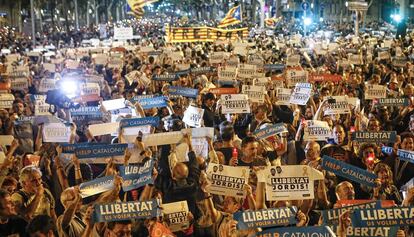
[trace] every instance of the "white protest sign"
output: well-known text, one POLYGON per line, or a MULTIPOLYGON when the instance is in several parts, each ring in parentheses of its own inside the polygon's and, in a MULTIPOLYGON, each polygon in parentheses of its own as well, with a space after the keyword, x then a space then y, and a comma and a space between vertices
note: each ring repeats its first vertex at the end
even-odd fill
POLYGON ((384 40, 383 45, 384 43, 384 48, 391 48, 392 44, 393 44, 393 40, 384 40))
POLYGON ((228 58, 229 57, 229 53, 225 52, 212 52, 209 56, 209 60, 210 64, 218 64, 222 62, 223 60, 228 58))
MULTIPOLYGON (((214 136, 214 128, 210 127, 202 127, 198 128, 191 128, 192 137, 195 138, 204 137, 208 137, 213 138, 214 136)), ((187 134, 187 131, 183 131, 186 132, 187 134)), ((185 130, 187 130, 186 128, 185 130)))
POLYGON ((269 83, 271 80, 271 78, 269 77, 262 77, 260 78, 255 78, 253 81, 253 85, 256 86, 262 86, 266 87, 269 83))
POLYGON ((296 54, 295 55, 291 55, 287 57, 286 62, 286 66, 299 66, 300 64, 300 55, 296 54))
POLYGON ((362 63, 362 59, 361 55, 355 54, 350 54, 348 55, 348 59, 350 63, 350 64, 357 65, 361 65, 362 63))
POLYGON ((25 77, 21 77, 17 78, 11 78, 11 89, 16 90, 24 90, 28 89, 28 79, 25 77))
POLYGON ((117 40, 128 40, 133 39, 133 31, 132 27, 114 27, 114 39, 117 40))
POLYGON ((248 100, 248 95, 244 94, 228 94, 224 95, 221 95, 221 99, 222 111, 223 114, 230 113, 249 113, 251 112, 250 107, 248 100))
POLYGON ((126 136, 132 136, 133 138, 132 142, 133 141, 134 141, 138 134, 141 132, 144 134, 150 134, 151 132, 151 125, 144 125, 146 126, 129 127, 123 128, 124 133, 122 133, 126 136))
POLYGON ((61 123, 52 123, 48 124, 45 124, 43 128, 43 141, 46 142, 60 142, 62 143, 69 142, 70 137, 71 133, 70 126, 66 126, 65 124, 61 123))
POLYGON ((382 51, 378 52, 378 58, 379 60, 383 60, 390 59, 390 53, 387 51, 382 51))
POLYGON ((201 127, 201 123, 203 116, 204 113, 204 109, 198 108, 190 105, 184 113, 183 122, 192 127, 201 127))
POLYGON ((35 95, 35 103, 34 101, 35 107, 35 116, 44 115, 50 115, 49 108, 50 110, 50 104, 48 104, 45 102, 46 98, 46 95, 35 95))
POLYGON ((351 112, 350 110, 349 101, 347 96, 332 96, 328 98, 333 100, 331 101, 335 103, 331 103, 327 102, 325 104, 324 115, 325 115, 346 114, 351 112))
POLYGON ((238 70, 237 78, 247 79, 254 78, 254 77, 256 73, 256 65, 246 64, 241 64, 238 70))
POLYGON ((365 100, 370 100, 382 98, 386 98, 387 96, 387 88, 386 86, 378 85, 368 85, 366 86, 365 95, 365 100))
POLYGON ((121 99, 107 100, 102 102, 102 104, 107 111, 112 110, 124 108, 126 107, 125 104, 125 98, 119 98, 121 99))
POLYGON ((116 58, 112 57, 109 62, 107 66, 109 67, 107 68, 122 68, 123 66, 123 59, 119 58, 116 58))
POLYGON ((290 98, 292 94, 292 90, 287 88, 276 88, 276 97, 277 99, 276 104, 279 105, 290 105, 290 98))
POLYGON ((292 95, 291 94, 290 101, 288 101, 292 104, 302 105, 306 105, 311 95, 312 89, 312 84, 308 83, 297 83, 292 95))
POLYGON ((14 140, 14 137, 11 135, 0 135, 0 145, 6 146, 10 146, 11 145, 13 140, 14 140))
POLYGON ((245 196, 244 185, 248 183, 249 173, 249 167, 236 167, 223 165, 219 164, 209 163, 207 170, 207 176, 212 185, 207 186, 207 190, 212 194, 242 198, 245 196))
POLYGON ((65 65, 66 63, 66 68, 71 69, 76 69, 78 68, 80 63, 78 61, 72 60, 66 60, 65 65))
POLYGON ((0 94, 0 109, 7 109, 12 108, 13 101, 15 100, 15 96, 14 98, 13 94, 0 94))
POLYGON ((206 138, 194 138, 194 136, 191 140, 192 145, 194 152, 196 156, 200 156, 207 160, 208 156, 208 143, 206 138))
POLYGON ((94 56, 93 54, 93 59, 96 65, 106 65, 108 61, 108 55, 106 54, 95 54, 94 56))
POLYGON ((143 136, 143 141, 146 146, 153 146, 166 145, 175 144, 179 143, 182 139, 183 135, 181 131, 178 131, 174 132, 168 132, 164 133, 148 134, 143 136))
POLYGON ((100 87, 98 83, 83 83, 81 86, 81 94, 84 95, 90 95, 94 94, 96 95, 100 95, 100 87))
POLYGON ((56 70, 56 65, 52 63, 44 63, 43 66, 44 70, 48 71, 52 73, 54 73, 56 70))
POLYGON ((188 229, 190 225, 188 215, 189 211, 187 203, 187 201, 178 201, 180 202, 167 203, 163 203, 162 206, 162 210, 165 218, 169 224, 168 226, 171 231, 174 232, 180 231, 188 229))
POLYGON ((240 62, 240 61, 239 57, 235 57, 234 56, 230 57, 226 62, 226 65, 230 67, 235 67, 237 68, 240 62))
POLYGON ((39 92, 44 93, 48 92, 50 90, 54 90, 56 88, 55 83, 56 82, 55 79, 48 79, 44 78, 42 79, 41 80, 39 86, 39 92))
POLYGON ((266 184, 266 200, 270 201, 287 200, 295 200, 314 199, 314 180, 318 180, 323 179, 323 174, 309 166, 305 165, 289 165, 287 166, 278 166, 266 167, 266 169, 259 171, 257 175, 259 182, 264 181, 266 184))
POLYGON ((228 68, 220 70, 219 69, 218 76, 219 80, 230 81, 235 79, 237 74, 237 68, 229 67, 228 68))
POLYGON ((243 94, 247 94, 249 99, 253 102, 265 103, 264 102, 266 90, 264 86, 255 86, 243 85, 242 88, 242 92, 243 94))
POLYGON ((118 132, 119 126, 119 122, 111 122, 113 123, 109 123, 93 124, 89 125, 89 130, 93 136, 98 136, 110 134, 118 132))
POLYGON ((297 83, 304 83, 308 82, 308 72, 304 70, 287 70, 286 73, 287 86, 290 87, 296 86, 297 83))
POLYGON ((303 136, 304 141, 325 141, 329 138, 331 137, 331 129, 326 121, 310 120, 308 120, 304 123, 306 123, 306 127, 304 129, 304 138, 303 136))

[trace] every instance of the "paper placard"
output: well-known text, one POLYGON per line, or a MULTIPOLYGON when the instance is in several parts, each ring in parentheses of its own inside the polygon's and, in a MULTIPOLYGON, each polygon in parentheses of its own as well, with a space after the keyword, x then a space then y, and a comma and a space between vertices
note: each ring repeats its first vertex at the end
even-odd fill
POLYGON ((65 65, 66 63, 66 68, 74 70, 78 68, 80 63, 78 61, 72 60, 66 60, 65 65))
POLYGON ((209 89, 209 91, 210 92, 216 95, 231 94, 237 94, 237 88, 213 88, 209 89))
POLYGON ((201 127, 202 124, 201 124, 204 112, 204 109, 198 108, 190 105, 186 110, 184 113, 183 122, 192 127, 201 127))
POLYGON ((158 96, 158 97, 139 99, 138 101, 142 107, 143 109, 147 109, 163 107, 167 107, 167 104, 164 96, 158 96))
POLYGON ((256 236, 265 237, 269 236, 274 237, 290 237, 297 236, 310 237, 315 236, 332 237, 336 237, 336 236, 332 230, 327 226, 308 226, 304 227, 291 227, 273 228, 267 229, 257 233, 256 236))
POLYGON ((119 130, 119 122, 113 122, 111 123, 94 124, 88 126, 89 130, 93 136, 100 136, 115 133, 119 130))
POLYGON ((308 83, 297 83, 291 96, 289 101, 291 104, 306 105, 308 101, 310 98, 312 91, 312 84, 308 83))
POLYGON ((123 129, 125 137, 128 143, 134 143, 135 140, 139 133, 140 132, 143 134, 147 134, 151 133, 151 127, 150 125, 146 125, 144 126, 131 127, 125 128, 123 129), (130 136, 132 137, 129 137, 130 136))
POLYGON ((102 104, 107 111, 118 109, 125 108, 125 98, 122 98, 118 99, 102 101, 102 104))
POLYGON ((387 88, 386 86, 378 85, 366 85, 365 96, 365 100, 371 100, 381 98, 386 98, 387 96, 387 88))
POLYGON ((253 85, 256 86, 260 86, 267 87, 271 80, 271 78, 269 77, 263 77, 259 78, 255 78, 253 81, 253 85))
POLYGON ((200 156, 207 160, 208 157, 208 144, 207 139, 202 137, 198 138, 196 138, 192 137, 191 141, 194 152, 196 156, 200 156))
POLYGON ((177 132, 172 132, 160 133, 144 135, 143 137, 143 141, 146 146, 153 146, 166 145, 175 144, 179 143, 182 139, 183 135, 181 131, 175 131, 177 132))
POLYGON ((222 62, 223 60, 228 58, 229 57, 229 53, 225 52, 212 52, 209 56, 209 60, 210 64, 218 64, 222 62))
POLYGON ((114 176, 106 176, 104 177, 95 179, 88 182, 81 183, 79 187, 80 189, 80 194, 82 198, 90 197, 91 196, 111 190, 115 188, 114 185, 114 176))
POLYGON ((243 64, 239 66, 238 71, 237 77, 239 78, 246 79, 251 79, 255 77, 256 71, 256 65, 247 64, 243 64))
POLYGON ((292 94, 292 90, 287 88, 276 88, 276 97, 277 99, 276 104, 281 105, 290 105, 290 98, 292 94))
POLYGON ((75 153, 77 157, 77 158, 81 159, 94 158, 111 157, 118 156, 123 156, 127 147, 128 147, 128 144, 104 144, 100 145, 96 145, 88 147, 81 147, 75 148, 75 153))
POLYGON ((94 222, 109 222, 126 220, 137 219, 151 219, 160 216, 161 212, 159 208, 159 201, 155 199, 151 199, 153 200, 144 201, 118 202, 101 204, 97 204, 94 209, 94 222))
POLYGON ((257 86, 243 85, 242 88, 242 92, 243 94, 247 94, 249 99, 253 102, 264 103, 265 96, 266 90, 264 86, 257 86))
POLYGON ((300 55, 296 55, 298 54, 294 55, 291 55, 287 57, 286 62, 286 66, 299 66, 300 64, 300 55))
POLYGON ((307 126, 304 129, 304 133, 303 140, 306 141, 326 141, 330 138, 332 133, 331 129, 326 121, 310 120, 305 121, 305 122, 307 126))
POLYGON ((43 63, 43 67, 45 71, 50 71, 48 72, 54 73, 56 70, 56 65, 51 63, 43 63))
POLYGON ((180 202, 167 203, 163 203, 162 205, 164 217, 168 220, 169 226, 168 224, 169 228, 172 232, 182 231, 188 229, 190 225, 189 221, 188 216, 189 211, 187 201, 178 201, 180 202))
POLYGON ((82 84, 81 85, 81 94, 84 95, 100 95, 100 87, 98 83, 84 83, 82 84))
POLYGON ((168 93, 172 95, 180 95, 184 97, 196 98, 198 94, 198 90, 196 89, 184 87, 173 86, 169 86, 168 89, 168 93))
POLYGON ((258 228, 279 226, 283 226, 296 224, 297 207, 293 206, 294 207, 270 208, 253 211, 252 210, 240 211, 233 214, 233 219, 237 221, 237 230, 244 230, 252 228, 258 228))
POLYGON ((325 115, 346 114, 351 112, 349 105, 349 101, 347 96, 331 96, 333 97, 329 97, 329 99, 332 99, 336 102, 332 103, 328 103, 330 102, 325 103, 324 115, 325 115))
POLYGON ((44 93, 48 92, 50 90, 54 90, 56 88, 55 83, 56 81, 53 79, 48 79, 44 78, 42 79, 41 80, 39 86, 39 92, 44 93))
POLYGON ((122 188, 124 192, 130 191, 144 186, 148 184, 153 184, 152 174, 154 165, 154 161, 152 160, 148 160, 148 161, 142 164, 134 165, 120 166, 119 169, 120 175, 123 179, 122 188))
POLYGON ((133 39, 133 31, 132 27, 114 27, 114 39, 117 40, 128 40, 133 39))
POLYGON ((379 51, 378 54, 378 58, 379 60, 383 60, 390 59, 390 53, 387 51, 379 51))
POLYGON ((229 67, 223 70, 219 70, 218 75, 219 80, 230 81, 236 79, 237 73, 237 68, 229 68, 229 67))
POLYGON ((303 70, 293 70, 291 69, 286 71, 286 76, 287 86, 289 87, 293 87, 298 83, 307 83, 308 81, 308 72, 303 70))
POLYGON ((399 159, 412 163, 414 163, 414 152, 406 150, 398 149, 397 151, 397 155, 399 158, 399 159))
POLYGON ((249 113, 251 112, 250 107, 248 100, 248 96, 244 94, 237 94, 229 95, 231 94, 227 94, 225 95, 221 95, 221 99, 222 111, 223 114, 230 113, 249 113))
POLYGON ((69 142, 71 133, 71 128, 62 123, 51 123, 49 124, 45 124, 43 128, 43 142, 54 142, 52 143, 59 142, 63 143, 65 142, 69 142))
POLYGON ((277 135, 275 134, 287 133, 288 131, 284 124, 285 123, 278 123, 273 125, 262 129, 256 130, 254 131, 253 135, 256 136, 257 139, 265 139, 272 136, 277 135))
POLYGON ((207 169, 207 174, 208 178, 211 183, 207 188, 210 193, 213 194, 243 198, 245 197, 244 184, 248 184, 249 172, 249 167, 236 167, 216 164, 210 163, 207 169))

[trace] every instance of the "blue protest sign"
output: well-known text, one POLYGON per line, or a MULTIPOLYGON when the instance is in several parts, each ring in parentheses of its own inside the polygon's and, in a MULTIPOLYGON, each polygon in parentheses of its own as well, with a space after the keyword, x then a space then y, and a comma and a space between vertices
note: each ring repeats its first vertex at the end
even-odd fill
POLYGON ((409 101, 408 98, 381 98, 377 100, 376 106, 385 106, 394 107, 403 106, 407 106, 409 105, 409 101))
POLYGON ((257 139, 264 139, 273 135, 282 133, 287 132, 287 128, 284 125, 284 123, 278 123, 273 125, 253 132, 253 135, 257 137, 257 139))
MULTIPOLYGON (((396 236, 397 232, 399 228, 398 226, 388 227, 357 227, 349 226, 345 231, 346 237, 373 237, 392 236, 396 236)), ((337 236, 340 236, 339 227, 338 225, 333 225, 335 226, 330 226, 333 232, 337 234, 337 236)))
POLYGON ((80 189, 80 193, 82 197, 83 198, 95 195, 106 191, 111 190, 114 188, 114 176, 106 176, 104 177, 95 179, 88 182, 82 183, 81 183, 79 187, 80 189))
POLYGON ((352 210, 363 208, 380 208, 381 206, 381 202, 379 201, 371 201, 373 202, 368 202, 366 203, 353 205, 330 209, 324 210, 321 212, 323 219, 323 223, 328 224, 332 224, 334 225, 339 224, 339 218, 343 213, 347 211, 352 210))
POLYGON ((174 81, 179 79, 179 76, 175 74, 165 74, 163 75, 154 75, 152 78, 152 80, 159 81, 174 81))
POLYGON ((72 108, 70 109, 71 115, 72 116, 102 116, 102 113, 99 107, 96 107, 88 106, 86 107, 79 107, 78 109, 72 108))
POLYGON ((169 86, 168 89, 169 94, 174 95, 180 95, 184 97, 196 98, 198 94, 198 90, 196 89, 189 88, 183 87, 173 86, 169 86))
POLYGON ((407 161, 411 163, 414 163, 414 152, 400 149, 398 149, 397 152, 397 156, 402 160, 407 161))
POLYGON ((82 148, 94 146, 100 146, 104 144, 100 143, 79 143, 73 144, 63 143, 61 144, 60 144, 62 148, 62 153, 72 154, 75 153, 75 149, 78 148, 82 148))
POLYGON ((378 176, 372 173, 360 168, 346 163, 335 159, 331 157, 324 155, 322 159, 322 167, 327 171, 333 172, 333 173, 337 175, 348 179, 356 182, 370 187, 374 187, 376 186, 375 181, 378 177, 378 176))
POLYGON ((265 64, 264 66, 264 70, 269 71, 281 71, 285 69, 285 65, 283 64, 265 64))
POLYGON ((107 222, 124 220, 139 219, 149 219, 160 216, 161 214, 158 201, 155 199, 147 201, 115 202, 116 203, 99 204, 95 205, 94 212, 94 220, 97 222, 107 222))
POLYGON ((76 155, 79 159, 94 158, 108 157, 115 156, 120 156, 124 155, 125 151, 128 146, 128 144, 105 144, 101 145, 98 145, 90 147, 83 147, 75 148, 75 153, 76 155))
POLYGON ((139 165, 120 166, 120 174, 123 179, 123 182, 122 187, 124 192, 125 192, 153 183, 152 174, 154 164, 153 160, 149 160, 143 164, 139 165))
POLYGON ((190 69, 188 69, 184 70, 175 72, 175 75, 178 77, 190 74, 190 69))
POLYGON ((142 126, 146 125, 150 125, 154 127, 158 126, 160 119, 159 117, 146 117, 142 118, 136 118, 122 119, 120 122, 120 126, 121 128, 132 127, 142 126))
POLYGON ((381 226, 414 226, 414 207, 395 207, 393 208, 389 208, 367 209, 359 209, 354 211, 351 216, 352 225, 356 227, 381 226))
POLYGON ((391 147, 386 146, 382 146, 381 149, 382 153, 390 155, 390 153, 391 155, 394 149, 391 147))
POLYGON ((363 142, 383 143, 394 143, 396 140, 396 135, 397 135, 396 131, 386 132, 388 131, 380 132, 367 132, 357 131, 352 134, 352 138, 354 141, 363 142))
POLYGON ((150 109, 156 107, 154 108, 165 107, 167 106, 167 104, 164 96, 158 96, 160 97, 147 98, 141 99, 140 98, 138 102, 140 103, 143 109, 150 109))
POLYGON ((263 209, 255 211, 250 210, 241 212, 237 212, 233 214, 233 219, 237 221, 237 229, 243 230, 251 228, 265 227, 282 226, 296 224, 296 219, 297 207, 286 207, 284 208, 277 208, 263 209))
POLYGON ((256 233, 256 237, 281 237, 285 236, 294 237, 292 236, 309 237, 316 236, 321 237, 319 236, 328 237, 334 237, 336 236, 330 228, 326 226, 310 226, 306 227, 293 227, 275 228, 267 229, 263 231, 256 233))

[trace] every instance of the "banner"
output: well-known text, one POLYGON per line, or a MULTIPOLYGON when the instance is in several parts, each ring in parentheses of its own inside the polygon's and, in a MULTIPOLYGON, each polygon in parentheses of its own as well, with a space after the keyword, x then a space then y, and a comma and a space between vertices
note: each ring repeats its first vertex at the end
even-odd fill
POLYGON ((306 227, 291 227, 275 228, 267 229, 256 234, 256 237, 311 237, 337 237, 334 233, 329 227, 325 226, 308 226, 306 227))
POLYGON ((276 88, 276 97, 277 99, 276 104, 279 105, 285 105, 289 106, 290 104, 290 98, 292 94, 292 90, 287 88, 276 88))
POLYGON ((292 104, 302 105, 306 105, 308 101, 310 98, 312 91, 312 84, 308 83, 297 83, 292 94, 291 95, 289 102, 292 104))
POLYGON ((308 81, 308 72, 304 70, 302 70, 290 69, 286 71, 286 78, 288 88, 296 86, 297 83, 307 83, 308 81))
POLYGON ((324 155, 322 161, 322 167, 326 170, 332 172, 337 175, 364 185, 370 187, 374 187, 376 186, 375 181, 378 177, 378 176, 370 172, 355 166, 346 163, 335 159, 331 157, 324 155))
POLYGON ((129 40, 133 39, 133 31, 132 27, 114 27, 114 39, 117 40, 129 40))
POLYGON ((122 119, 120 122, 120 128, 135 127, 139 126, 150 125, 154 127, 157 127, 159 123, 160 119, 159 117, 145 117, 143 118, 132 118, 122 119))
POLYGON ((168 89, 168 93, 172 95, 180 95, 184 97, 196 98, 198 94, 198 90, 196 89, 189 88, 183 87, 173 86, 169 86, 168 89))
POLYGON ((149 219, 160 216, 161 212, 159 205, 159 200, 154 199, 147 201, 142 201, 120 202, 100 204, 96 204, 94 210, 94 222, 109 222, 125 220, 140 219, 149 219))
POLYGON ((351 111, 349 106, 350 102, 348 97, 346 96, 332 96, 328 98, 328 103, 325 103, 324 115, 328 115, 345 114, 350 113, 351 111), (333 100, 331 104, 329 100, 333 100))
POLYGON ((167 102, 166 104, 165 98, 164 96, 160 96, 158 97, 149 98, 139 99, 138 101, 144 110, 145 109, 158 108, 163 107, 167 107, 167 102))
POLYGON ((330 138, 332 134, 332 130, 331 129, 326 121, 310 120, 305 121, 305 122, 307 126, 304 129, 304 133, 303 140, 306 141, 326 141, 330 138))
POLYGON ((111 122, 113 123, 109 123, 93 124, 88 126, 89 130, 93 136, 100 136, 115 133, 119 130, 119 122, 111 122))
POLYGON ((253 133, 254 137, 255 135, 258 140, 263 139, 279 134, 283 133, 288 132, 287 128, 285 127, 284 123, 277 123, 272 126, 264 128, 259 130, 255 130, 253 133))
POLYGON ((407 106, 411 103, 410 102, 408 98, 379 98, 377 101, 376 106, 383 106, 392 107, 407 106))
POLYGON ((210 73, 215 71, 215 69, 216 68, 207 66, 205 67, 191 68, 190 72, 195 75, 200 75, 210 73))
POLYGON ((182 231, 187 229, 191 226, 190 225, 188 217, 189 210, 188 206, 187 201, 178 201, 180 202, 167 203, 163 203, 162 206, 162 211, 164 215, 164 216, 169 224, 169 229, 173 232, 182 231))
POLYGON ((357 131, 352 134, 352 139, 353 141, 364 142, 383 143, 394 143, 396 140, 396 135, 397 135, 396 131, 384 132, 365 132, 357 131))
POLYGON ((391 208, 381 208, 361 209, 355 210, 351 215, 352 225, 356 227, 384 226, 414 226, 414 207, 395 207, 391 208))
POLYGON ((365 96, 365 100, 371 100, 381 98, 386 98, 387 96, 387 88, 386 86, 378 85, 366 85, 365 96))
POLYGON ((172 27, 166 26, 166 38, 167 42, 171 43, 184 42, 213 42, 217 40, 232 40, 230 41, 238 40, 242 40, 247 38, 249 33, 248 28, 230 29, 228 30, 209 27, 172 27))
POLYGON ((120 175, 123 179, 122 188, 124 192, 130 191, 144 186, 148 184, 153 184, 152 173, 154 165, 154 161, 152 160, 148 160, 148 161, 142 164, 137 165, 133 165, 121 166, 119 168, 120 175))
POLYGON ((334 82, 338 82, 342 81, 342 77, 341 75, 331 74, 310 74, 309 77, 309 82, 328 82, 326 81, 334 82))
POLYGON ((162 133, 148 134, 143 136, 143 143, 147 146, 154 146, 165 145, 176 144, 180 142, 183 137, 183 135, 181 131, 177 131, 173 132, 166 132, 162 133))
POLYGON ((399 149, 397 151, 397 156, 402 160, 412 163, 414 163, 414 152, 412 151, 405 150, 399 149))
POLYGON ((243 198, 245 197, 244 184, 248 184, 249 172, 249 167, 236 167, 209 163, 207 170, 207 174, 208 178, 211 183, 207 188, 211 194, 213 194, 243 198))
POLYGON ((97 107, 90 106, 86 106, 86 107, 72 108, 70 110, 71 116, 85 116, 98 117, 102 117, 102 113, 99 107, 95 106, 97 107))
POLYGON ((213 88, 209 89, 209 91, 210 92, 216 95, 229 94, 237 94, 237 88, 213 88))
POLYGON ((381 208, 381 202, 379 201, 371 200, 371 201, 364 203, 346 206, 338 208, 329 209, 321 211, 323 223, 325 224, 332 225, 338 225, 340 216, 345 212, 359 209, 380 208, 381 208))
POLYGON ((188 126, 193 127, 201 127, 202 124, 201 124, 203 117, 204 111, 205 110, 197 107, 195 107, 190 105, 186 110, 184 113, 183 122, 187 124, 188 126))
POLYGON ((42 136, 43 134, 43 142, 52 142, 54 143, 59 142, 63 143, 65 142, 69 142, 71 133, 71 128, 62 123, 50 123, 48 124, 44 124, 43 131, 42 136))
POLYGON ((114 176, 103 176, 105 177, 95 179, 87 182, 81 183, 79 187, 80 189, 80 195, 84 198, 91 196, 111 190, 115 188, 114 183, 114 176))
POLYGON ((283 208, 273 208, 263 209, 255 211, 249 210, 241 212, 241 211, 237 212, 233 214, 233 219, 237 221, 237 230, 244 230, 252 228, 258 228, 280 226, 292 225, 296 224, 296 220, 297 208, 295 207, 285 207, 283 208))
POLYGON ((244 94, 234 94, 232 95, 229 94, 225 95, 221 95, 221 99, 222 111, 223 114, 230 113, 249 113, 251 112, 250 107, 248 100, 248 96, 244 94))
POLYGON ((157 81, 169 81, 167 82, 175 81, 179 79, 179 76, 178 75, 173 73, 174 74, 164 74, 156 75, 158 74, 153 75, 152 80, 157 81))
POLYGON ((125 151, 128 146, 128 144, 101 144, 103 145, 98 145, 91 147, 80 147, 75 149, 75 153, 77 157, 77 158, 81 159, 90 158, 98 158, 116 156, 124 156, 125 151))
POLYGON ((247 94, 249 99, 253 102, 264 103, 265 96, 266 92, 266 90, 264 86, 257 86, 243 85, 242 88, 242 92, 243 94, 247 94))
MULTIPOLYGON (((346 232, 346 237, 374 237, 393 236, 397 236, 397 231, 399 230, 399 226, 387 227, 356 227, 350 226, 346 229, 345 234, 346 232)), ((340 236, 339 230, 338 226, 332 226, 331 229, 335 232, 333 233, 337 233, 337 236, 340 236)))
POLYGON ((311 167, 304 165, 289 165, 287 166, 277 166, 267 167, 263 170, 259 172, 258 179, 265 181, 266 185, 266 200, 270 201, 281 200, 291 200, 314 199, 314 180, 323 179, 323 174, 316 170, 311 167))

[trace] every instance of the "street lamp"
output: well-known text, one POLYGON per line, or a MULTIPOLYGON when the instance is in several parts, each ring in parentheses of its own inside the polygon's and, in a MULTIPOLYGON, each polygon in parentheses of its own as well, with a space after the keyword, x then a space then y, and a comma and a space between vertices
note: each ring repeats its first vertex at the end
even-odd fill
POLYGON ((308 17, 304 18, 303 22, 304 20, 304 25, 307 26, 311 25, 312 23, 312 19, 309 17, 308 17))

